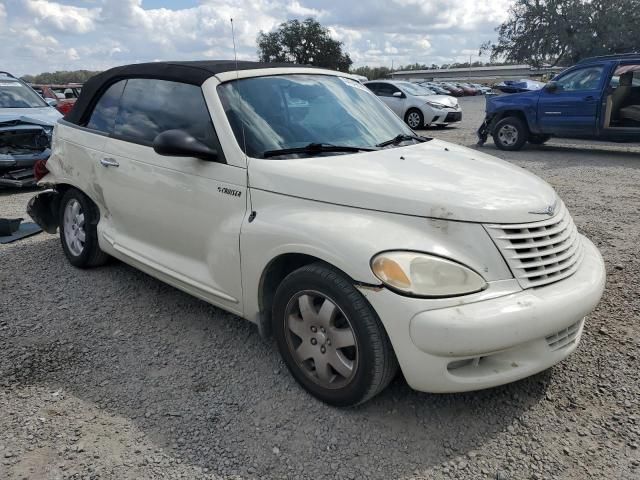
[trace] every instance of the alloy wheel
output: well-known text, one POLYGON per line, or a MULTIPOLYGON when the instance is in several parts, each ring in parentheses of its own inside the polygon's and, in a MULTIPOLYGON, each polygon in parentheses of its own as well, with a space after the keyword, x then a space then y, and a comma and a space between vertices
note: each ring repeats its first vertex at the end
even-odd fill
POLYGON ((420 127, 420 120, 421 122, 420 115, 416 112, 412 112, 408 114, 407 118, 407 122, 412 129, 414 129, 420 127))
POLYGON ((517 128, 511 125, 507 124, 501 127, 498 133, 498 137, 503 145, 509 147, 514 145, 517 143, 519 135, 517 128))
POLYGON ((66 243, 69 250, 74 256, 79 256, 83 253, 86 237, 84 226, 85 222, 85 217, 80 204, 76 199, 72 198, 65 206, 63 221, 63 227, 66 243))
POLYGON ((297 364, 308 378, 321 387, 331 389, 341 388, 350 383, 354 376, 358 367, 358 349, 354 331, 348 318, 335 302, 325 295, 316 291, 302 291, 293 296, 287 304, 284 316, 286 343, 297 364))

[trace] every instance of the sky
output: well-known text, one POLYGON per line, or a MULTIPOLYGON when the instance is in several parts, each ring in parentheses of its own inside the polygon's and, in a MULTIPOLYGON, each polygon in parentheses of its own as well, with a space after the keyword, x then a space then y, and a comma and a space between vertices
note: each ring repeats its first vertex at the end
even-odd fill
POLYGON ((152 0, 0 0, 0 69, 19 75, 40 73, 45 71, 82 69, 99 70, 122 64, 160 60, 233 59, 233 48, 230 19, 234 19, 238 59, 257 60, 256 36, 261 31, 270 31, 286 20, 313 17, 330 30, 332 37, 341 41, 354 62, 354 66, 395 66, 413 63, 436 64, 464 62, 489 59, 477 57, 480 44, 496 37, 495 29, 506 17, 511 0, 152 0))

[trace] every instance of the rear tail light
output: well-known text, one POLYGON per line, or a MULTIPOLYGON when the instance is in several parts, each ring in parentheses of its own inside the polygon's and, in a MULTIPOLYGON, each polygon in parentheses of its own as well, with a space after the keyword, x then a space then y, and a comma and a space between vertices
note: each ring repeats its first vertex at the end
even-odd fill
POLYGON ((49 171, 46 166, 46 160, 38 160, 34 165, 33 172, 34 170, 34 176, 36 180, 37 181, 38 181, 44 177, 49 171))
POLYGON ((56 108, 58 109, 58 111, 64 115, 68 114, 71 110, 73 106, 73 103, 61 103, 63 104, 58 104, 56 108))

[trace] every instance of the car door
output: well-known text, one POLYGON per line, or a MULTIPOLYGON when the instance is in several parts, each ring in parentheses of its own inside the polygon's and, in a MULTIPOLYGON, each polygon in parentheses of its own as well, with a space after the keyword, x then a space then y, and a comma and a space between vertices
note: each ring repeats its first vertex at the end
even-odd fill
POLYGON ((376 94, 380 97, 382 101, 392 109, 400 118, 404 118, 405 111, 406 95, 396 86, 392 84, 384 82, 378 83, 378 85, 376 94))
POLYGON ((597 128, 597 123, 603 92, 603 82, 605 78, 605 70, 603 65, 590 65, 581 68, 575 69, 560 77, 540 91, 538 106, 538 117, 541 130, 545 133, 559 135, 567 135, 586 136, 595 135, 597 128))
POLYGON ((247 209, 246 170, 226 163, 201 88, 191 84, 154 79, 133 78, 125 81, 113 130, 104 147, 105 156, 101 161, 100 177, 107 213, 107 222, 101 222, 101 234, 114 249, 133 261, 138 267, 170 282, 191 293, 237 313, 241 314, 241 293, 239 238, 241 224, 247 209), (151 146, 158 133, 174 129, 184 130, 218 152, 218 161, 208 161, 192 158, 158 155, 151 146))

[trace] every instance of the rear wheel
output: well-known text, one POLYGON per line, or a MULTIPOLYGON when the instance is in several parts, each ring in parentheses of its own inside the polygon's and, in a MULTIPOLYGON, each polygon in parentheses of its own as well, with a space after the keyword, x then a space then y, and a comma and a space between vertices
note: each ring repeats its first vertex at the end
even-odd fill
POLYGON ((421 111, 417 109, 413 108, 413 109, 408 110, 405 116, 405 121, 410 128, 415 129, 419 129, 424 127, 424 117, 421 111))
POLYGON ((397 361, 390 342, 376 313, 348 278, 339 272, 322 263, 315 263, 300 268, 287 276, 278 287, 274 300, 272 326, 282 358, 297 382, 318 399, 336 406, 349 406, 364 402, 383 390, 397 373, 397 361))
POLYGON ((494 128, 493 133, 494 144, 501 150, 510 151, 520 150, 528 140, 529 134, 528 129, 524 122, 519 117, 508 117, 499 121, 494 128))
POLYGON ((99 248, 97 232, 97 225, 99 216, 97 207, 88 197, 78 190, 72 188, 66 191, 60 202, 59 216, 60 236, 63 249, 70 263, 77 267, 84 268, 96 266, 103 264, 108 260, 109 256, 99 248))

